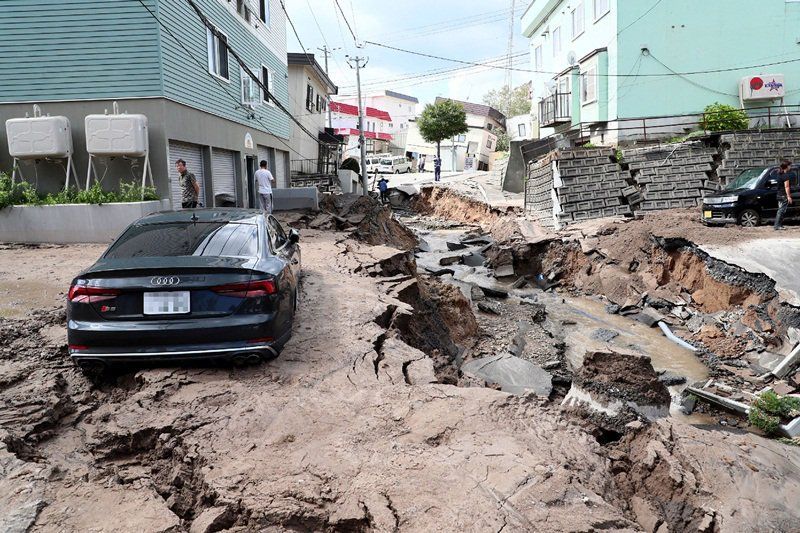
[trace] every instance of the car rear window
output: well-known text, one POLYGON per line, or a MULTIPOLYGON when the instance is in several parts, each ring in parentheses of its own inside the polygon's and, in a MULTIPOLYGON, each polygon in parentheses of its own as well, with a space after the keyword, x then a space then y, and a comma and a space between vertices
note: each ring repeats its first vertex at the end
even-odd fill
POLYGON ((180 222, 132 226, 113 244, 106 254, 105 258, 116 259, 143 257, 193 256, 248 257, 258 256, 258 229, 256 225, 235 223, 188 223, 180 222))
POLYGON ((392 163, 393 163, 391 159, 382 159, 380 162, 380 164, 385 165, 392 165, 392 163))

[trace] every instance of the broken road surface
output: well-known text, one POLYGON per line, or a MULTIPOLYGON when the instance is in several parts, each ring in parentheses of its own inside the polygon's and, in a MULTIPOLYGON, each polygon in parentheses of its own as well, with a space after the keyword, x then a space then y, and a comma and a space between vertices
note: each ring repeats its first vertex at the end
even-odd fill
MULTIPOLYGON (((143 369, 94 385, 69 363, 58 329, 63 325, 63 311, 55 310, 0 322, 0 473, 0 529, 25 531, 528 531, 655 530, 660 527, 732 532, 748 527, 778 530, 795 526, 800 498, 800 451, 748 434, 709 432, 666 420, 627 436, 611 451, 564 412, 533 395, 515 396, 487 388, 466 388, 437 384, 430 357, 389 333, 381 324, 387 311, 414 312, 398 296, 412 276, 380 276, 380 266, 398 255, 398 249, 357 243, 341 233, 310 230, 303 233, 304 274, 300 307, 293 338, 279 358, 265 365, 241 369, 204 367, 143 369)), ((14 249, 0 250, 0 272, 9 273, 18 259, 14 249)), ((27 250, 32 272, 38 268, 35 251, 27 250)))

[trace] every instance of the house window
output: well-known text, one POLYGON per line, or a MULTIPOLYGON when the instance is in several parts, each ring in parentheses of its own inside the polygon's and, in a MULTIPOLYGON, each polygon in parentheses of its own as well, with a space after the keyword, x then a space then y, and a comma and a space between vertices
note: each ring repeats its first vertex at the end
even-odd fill
POLYGON ((322 110, 322 105, 321 100, 322 100, 321 96, 317 93, 315 100, 315 108, 317 112, 321 112, 322 110))
POLYGON ((492 139, 487 139, 486 149, 487 148, 491 150, 492 148, 493 142, 492 144, 492 139))
POLYGON ((561 77, 557 79, 557 92, 561 94, 568 94, 570 91, 570 79, 569 75, 561 77))
POLYGON ((270 17, 269 0, 259 0, 260 7, 260 11, 259 18, 265 25, 269 25, 270 21, 270 17))
POLYGON ((251 20, 251 15, 247 0, 237 0, 236 4, 237 12, 245 21, 250 22, 251 20))
POLYGON ((306 102, 306 109, 311 112, 315 111, 314 110, 314 88, 309 84, 307 85, 306 102))
POLYGON ((259 89, 258 85, 255 81, 244 69, 240 69, 241 79, 241 102, 252 107, 259 104, 260 99, 259 96, 259 89))
POLYGON ((208 67, 211 73, 226 80, 230 79, 228 64, 228 59, 227 36, 217 31, 217 35, 209 28, 207 28, 208 67))
POLYGON ((273 72, 268 68, 262 65, 261 74, 261 80, 263 84, 267 90, 262 92, 262 101, 270 105, 275 105, 268 93, 272 93, 274 89, 273 88, 273 72))
POLYGON ((604 15, 609 12, 610 9, 609 0, 593 0, 594 4, 594 20, 596 21, 604 15))
POLYGON ((572 39, 574 39, 581 35, 584 31, 584 6, 581 1, 571 13, 572 29, 572 39))
POLYGON ((488 131, 492 131, 493 127, 493 124, 489 123, 486 124, 486 128, 488 131))
POLYGON ((597 100, 596 89, 596 67, 593 67, 581 73, 580 79, 581 83, 581 104, 589 104, 597 100))
POLYGON ((561 30, 559 26, 553 30, 553 56, 556 58, 562 49, 561 40, 561 30))
POLYGON ((391 128, 393 128, 393 123, 388 123, 388 127, 391 128))
POLYGON ((327 111, 328 107, 328 100, 326 96, 323 96, 321 99, 321 111, 323 112, 327 111))
POLYGON ((543 64, 542 57, 542 46, 540 45, 535 48, 534 55, 534 70, 541 70, 543 64))
POLYGON ((525 137, 526 135, 526 125, 521 123, 522 124, 518 124, 518 133, 520 137, 525 137))

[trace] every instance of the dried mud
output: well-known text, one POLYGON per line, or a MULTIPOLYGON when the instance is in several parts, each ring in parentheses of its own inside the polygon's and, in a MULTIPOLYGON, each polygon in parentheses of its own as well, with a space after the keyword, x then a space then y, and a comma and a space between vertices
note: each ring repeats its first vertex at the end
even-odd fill
MULTIPOLYGON (((302 238, 304 260, 300 308, 292 339, 278 359, 255 367, 210 366, 124 369, 104 380, 91 382, 69 362, 63 339, 63 309, 35 311, 21 319, 0 319, 0 527, 5 530, 38 531, 529 531, 666 530, 734 531, 768 529, 789 532, 798 518, 800 451, 753 435, 700 429, 667 419, 610 439, 598 438, 597 426, 533 396, 515 396, 484 388, 446 385, 457 376, 453 366, 477 340, 481 328, 469 301, 457 289, 417 273, 412 256, 393 247, 368 245, 336 229, 335 218, 330 230, 305 229, 302 238)), ((11 271, 16 261, 13 250, 0 250, 0 271, 11 271)), ((286 220, 309 228, 316 216, 301 215, 286 220)), ((361 225, 354 217, 345 230, 361 225)))

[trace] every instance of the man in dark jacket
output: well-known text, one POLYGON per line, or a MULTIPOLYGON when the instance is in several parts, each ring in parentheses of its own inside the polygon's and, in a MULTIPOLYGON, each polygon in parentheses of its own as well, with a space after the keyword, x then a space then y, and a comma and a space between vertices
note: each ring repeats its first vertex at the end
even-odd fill
POLYGON ((388 181, 386 177, 382 176, 378 182, 378 186, 380 193, 380 199, 382 203, 386 203, 389 201, 388 192, 388 181))
POLYGON ((797 176, 791 169, 791 162, 785 159, 781 164, 777 176, 777 191, 778 209, 775 220, 774 227, 775 230, 784 230, 782 222, 789 205, 793 203, 791 192, 791 185, 797 180, 797 176))

